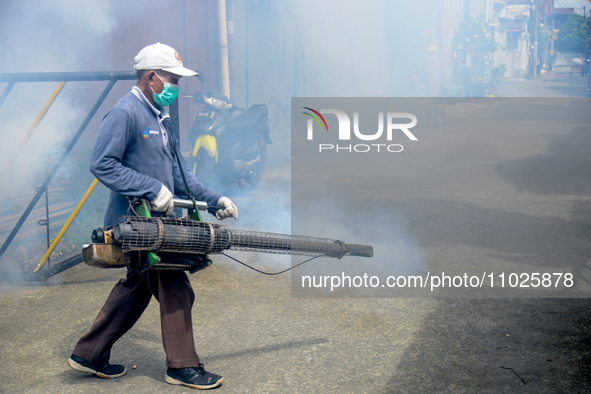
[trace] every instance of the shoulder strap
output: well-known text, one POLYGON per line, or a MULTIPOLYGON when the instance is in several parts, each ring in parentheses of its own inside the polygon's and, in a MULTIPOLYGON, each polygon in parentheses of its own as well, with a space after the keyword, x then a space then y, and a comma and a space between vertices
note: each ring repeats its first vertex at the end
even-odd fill
POLYGON ((175 132, 172 123, 169 118, 165 118, 162 122, 164 126, 170 134, 169 143, 172 143, 173 149, 173 154, 176 158, 181 174, 187 196, 193 201, 195 200, 190 191, 189 188, 181 161, 177 146, 177 141, 175 132))

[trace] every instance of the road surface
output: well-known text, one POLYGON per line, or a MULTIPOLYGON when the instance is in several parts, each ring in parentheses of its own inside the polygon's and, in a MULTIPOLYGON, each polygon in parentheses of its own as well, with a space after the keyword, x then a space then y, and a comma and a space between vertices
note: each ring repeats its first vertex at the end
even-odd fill
MULTIPOLYGON (((207 369, 226 377, 219 393, 294 393, 555 392, 587 392, 591 386, 591 304, 588 299, 475 298, 446 299, 381 297, 377 298, 292 298, 290 276, 261 276, 218 255, 213 266, 190 277, 196 292, 194 327, 198 351, 207 369)), ((516 136, 515 146, 500 146, 512 133, 501 129, 498 140, 488 136, 484 145, 478 134, 424 137, 424 146, 414 154, 416 167, 406 177, 393 169, 393 180, 400 184, 400 193, 390 199, 390 206, 404 224, 398 231, 424 254, 427 264, 444 261, 467 267, 472 261, 496 264, 505 260, 534 268, 536 263, 578 265, 582 276, 590 265, 591 203, 588 179, 590 164, 588 128, 573 127, 566 129, 545 128, 516 136), (468 147, 479 146, 477 154, 468 147)), ((123 275, 122 270, 102 270, 81 265, 39 284, 26 283, 2 288, 0 296, 0 362, 0 391, 10 393, 182 393, 190 390, 164 383, 165 370, 157 302, 153 302, 135 327, 115 345, 111 362, 127 364, 128 374, 112 381, 90 377, 67 368, 66 361, 77 339, 86 332, 115 281, 123 275)), ((257 220, 289 211, 289 167, 279 162, 272 167, 260 187, 231 195, 241 211, 240 226, 257 226, 257 220)), ((535 80, 509 81, 498 89, 496 96, 520 97, 585 95, 584 80, 557 72, 535 80)), ((263 269, 276 270, 290 264, 271 256, 243 255, 242 259, 263 269)), ((288 217, 269 223, 269 231, 289 230, 288 217)), ((397 239, 389 241, 395 253, 397 239)))

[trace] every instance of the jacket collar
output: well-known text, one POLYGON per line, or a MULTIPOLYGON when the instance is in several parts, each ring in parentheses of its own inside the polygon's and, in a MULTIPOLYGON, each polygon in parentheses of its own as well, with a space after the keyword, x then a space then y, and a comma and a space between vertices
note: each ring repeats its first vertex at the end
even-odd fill
POLYGON ((137 86, 133 86, 131 91, 142 103, 150 108, 157 118, 159 117, 163 119, 170 118, 169 111, 169 107, 162 107, 160 110, 150 103, 143 93, 137 86))

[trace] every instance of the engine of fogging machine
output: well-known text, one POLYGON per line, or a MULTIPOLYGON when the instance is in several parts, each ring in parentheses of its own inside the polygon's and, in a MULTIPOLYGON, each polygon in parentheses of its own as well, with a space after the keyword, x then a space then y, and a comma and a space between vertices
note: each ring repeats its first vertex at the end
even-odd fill
MULTIPOLYGON (((205 222, 188 218, 132 216, 126 216, 120 223, 113 227, 95 229, 92 235, 92 244, 83 245, 83 253, 85 264, 101 268, 115 268, 128 266, 134 269, 144 270, 149 269, 164 269, 185 270, 195 272, 212 264, 207 254, 220 254, 227 250, 234 250, 265 253, 341 258, 345 256, 373 257, 373 249, 372 245, 349 244, 343 241, 333 239, 245 230, 229 229, 219 224, 205 222)), ((174 199, 175 207, 187 208, 194 207, 200 210, 207 210, 207 204, 200 202, 194 203, 189 200, 174 199)))

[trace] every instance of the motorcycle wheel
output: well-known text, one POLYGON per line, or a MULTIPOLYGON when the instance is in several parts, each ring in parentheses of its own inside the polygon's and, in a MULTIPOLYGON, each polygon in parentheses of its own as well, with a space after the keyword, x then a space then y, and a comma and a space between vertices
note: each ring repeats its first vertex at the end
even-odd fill
POLYGON ((266 159, 267 161, 266 154, 267 154, 266 149, 266 144, 262 141, 258 145, 258 160, 252 167, 250 172, 244 178, 245 182, 251 185, 257 185, 263 177, 266 167, 266 159))

